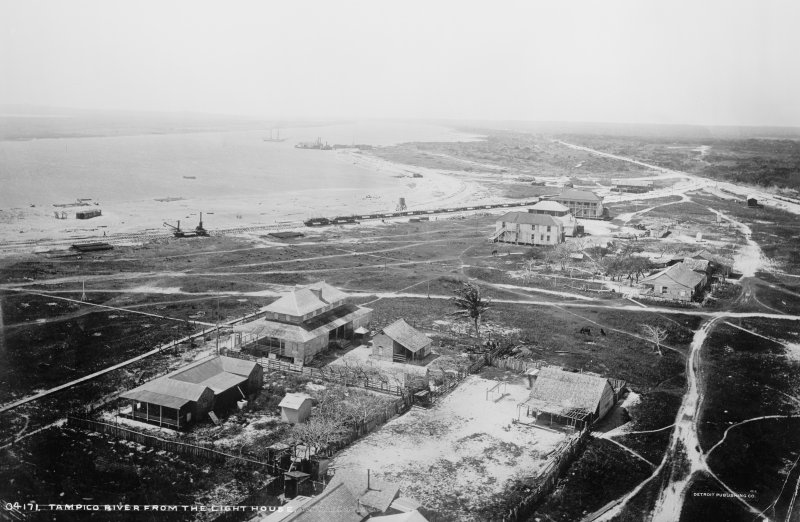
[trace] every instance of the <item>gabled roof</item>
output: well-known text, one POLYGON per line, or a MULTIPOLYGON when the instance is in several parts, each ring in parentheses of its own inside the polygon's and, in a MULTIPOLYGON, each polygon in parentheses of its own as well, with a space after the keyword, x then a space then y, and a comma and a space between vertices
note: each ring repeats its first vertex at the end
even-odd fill
POLYGON ((591 191, 580 190, 569 188, 570 189, 565 189, 551 199, 555 201, 560 201, 562 200, 575 201, 602 202, 602 198, 591 191))
POLYGON ((548 200, 543 200, 530 207, 533 210, 550 211, 565 212, 569 211, 568 207, 567 207, 556 201, 548 200))
POLYGON ((135 389, 121 394, 121 397, 128 399, 135 400, 139 402, 154 404, 169 408, 179 409, 191 401, 189 400, 146 390, 135 389))
POLYGON ((199 384, 170 379, 167 375, 148 382, 120 395, 124 398, 139 398, 137 392, 145 391, 160 395, 167 396, 188 401, 198 401, 209 387, 199 384))
POLYGON ((416 352, 433 343, 431 339, 421 332, 415 329, 402 319, 398 320, 384 328, 383 333, 412 352, 416 352))
POLYGON ((302 504, 301 509, 280 520, 288 522, 360 522, 365 519, 367 513, 360 513, 361 509, 357 499, 345 484, 335 484, 331 482, 322 493, 302 504))
POLYGON ((318 282, 313 284, 295 288, 272 303, 265 308, 266 311, 270 312, 295 316, 302 316, 316 311, 332 303, 347 299, 347 294, 324 282, 318 282))
POLYGON ((309 401, 313 400, 312 397, 306 394, 298 393, 287 393, 278 406, 292 409, 296 409, 300 408, 305 401, 309 400, 309 401))
POLYGON ((233 327, 233 331, 246 333, 257 338, 271 337, 286 340, 284 341, 305 343, 347 323, 363 317, 371 313, 372 309, 353 305, 343 305, 314 317, 299 325, 261 319, 248 322, 233 327))
POLYGON ((373 511, 385 512, 398 495, 400 488, 398 484, 383 481, 374 477, 374 474, 368 478, 368 474, 367 470, 359 471, 358 472, 339 469, 336 473, 330 483, 329 487, 342 483, 346 486, 359 502, 368 508, 373 511))
POLYGON ((212 356, 198 361, 197 361, 179 369, 167 375, 170 378, 187 382, 201 383, 210 378, 221 373, 229 373, 247 377, 258 364, 257 362, 229 357, 223 356, 212 356))
POLYGON ((373 517, 369 520, 379 520, 382 522, 429 522, 418 510, 414 510, 396 514, 373 517))
POLYGON ((524 212, 508 212, 508 213, 499 218, 498 221, 509 223, 514 223, 549 226, 562 226, 560 222, 556 220, 553 216, 546 214, 539 214, 524 212))
POLYGON ((670 266, 660 271, 641 280, 642 284, 659 282, 671 282, 687 288, 692 289, 704 279, 705 275, 694 271, 683 262, 681 262, 670 266))
POLYGON ((597 411, 603 396, 606 386, 610 386, 607 379, 599 376, 583 373, 569 372, 556 367, 542 367, 531 389, 530 401, 556 406, 563 409, 584 409, 593 413, 597 411))
POLYGON ((197 402, 207 390, 217 394, 239 385, 246 380, 258 363, 251 361, 240 360, 222 356, 213 356, 193 363, 162 377, 153 380, 120 395, 120 397, 174 408, 176 404, 182 405, 189 401, 197 402), (232 370, 227 372, 226 367, 232 370))
POLYGON ((709 267, 709 261, 706 259, 697 259, 690 257, 688 257, 683 260, 683 263, 693 271, 702 272, 706 272, 709 267))

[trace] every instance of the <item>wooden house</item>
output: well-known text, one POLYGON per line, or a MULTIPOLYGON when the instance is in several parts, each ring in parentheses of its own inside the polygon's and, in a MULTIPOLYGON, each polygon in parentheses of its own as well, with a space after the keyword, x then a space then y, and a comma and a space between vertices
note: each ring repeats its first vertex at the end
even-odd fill
POLYGON ((646 277, 639 282, 645 289, 642 295, 672 300, 688 302, 698 297, 705 288, 708 280, 706 273, 693 270, 687 263, 679 262, 646 277))
POLYGON ((402 362, 423 359, 431 353, 432 340, 425 335, 408 324, 402 318, 386 327, 377 335, 373 339, 373 346, 372 355, 377 358, 389 361, 402 362))
POLYGON ((279 404, 281 411, 281 418, 286 422, 296 424, 305 422, 310 417, 313 400, 309 395, 301 393, 287 393, 279 404))
POLYGON ((555 245, 564 242, 564 227, 561 221, 550 215, 525 212, 509 212, 497 220, 495 232, 490 239, 494 241, 530 245, 555 245))
POLYGON ((309 285, 296 287, 265 308, 265 318, 234 327, 234 331, 240 334, 242 350, 256 355, 285 360, 300 365, 307 363, 317 354, 326 349, 332 343, 347 345, 351 343, 355 335, 355 331, 368 325, 371 319, 372 310, 347 302, 347 294, 324 282, 320 282, 309 285))
POLYGON ((603 198, 590 191, 568 188, 563 190, 558 194, 550 198, 551 201, 557 202, 567 207, 576 218, 593 218, 597 219, 601 218, 606 214, 603 205, 603 198))
POLYGON ((562 223, 564 235, 568 237, 573 237, 577 234, 579 226, 576 219, 567 207, 555 201, 545 200, 541 200, 527 210, 529 213, 538 214, 544 214, 552 216, 562 223))
POLYGON ((176 429, 184 428, 192 423, 205 418, 211 410, 219 414, 236 406, 237 402, 245 399, 260 388, 263 378, 263 368, 255 362, 220 356, 214 356, 196 362, 121 394, 120 398, 129 403, 127 407, 119 410, 121 415, 134 419, 176 429))
POLYGON ((546 420, 566 424, 578 428, 584 428, 589 424, 604 417, 616 401, 615 391, 608 379, 597 375, 566 371, 558 367, 543 367, 538 372, 532 386, 529 399, 521 405, 526 408, 527 415, 538 419, 543 414, 547 414, 546 420))

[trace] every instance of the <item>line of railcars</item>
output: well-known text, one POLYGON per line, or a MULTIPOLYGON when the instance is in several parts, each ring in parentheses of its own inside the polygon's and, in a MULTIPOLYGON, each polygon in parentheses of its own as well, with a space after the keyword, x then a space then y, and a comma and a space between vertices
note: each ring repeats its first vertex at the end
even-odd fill
POLYGON ((347 224, 355 224, 361 221, 376 219, 383 219, 431 214, 440 214, 489 209, 503 208, 534 205, 539 200, 514 203, 507 203, 447 208, 427 210, 409 210, 385 213, 377 213, 360 215, 344 216, 340 216, 332 218, 321 217, 309 219, 303 222, 306 226, 313 227, 347 224))

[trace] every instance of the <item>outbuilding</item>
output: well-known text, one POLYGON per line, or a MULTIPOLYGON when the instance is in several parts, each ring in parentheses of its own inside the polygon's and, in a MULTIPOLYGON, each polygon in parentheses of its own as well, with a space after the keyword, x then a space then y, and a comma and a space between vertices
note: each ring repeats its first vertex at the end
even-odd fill
POLYGON ((301 393, 287 393, 279 404, 282 420, 294 424, 305 422, 310 416, 313 400, 309 395, 301 393))
POLYGON ((520 405, 527 408, 527 415, 537 417, 546 412, 550 421, 564 423, 579 429, 585 428, 587 424, 600 419, 610 410, 616 400, 615 391, 609 380, 601 376, 585 373, 568 371, 558 367, 544 367, 539 370, 532 386, 529 399, 520 405))
POLYGON ((645 290, 640 295, 686 302, 693 300, 700 295, 705 288, 708 280, 706 273, 695 271, 686 263, 682 261, 666 268, 641 280, 641 284, 645 290))
POLYGON ((260 389, 263 378, 263 369, 258 363, 224 356, 213 356, 196 362, 121 394, 119 398, 131 404, 120 411, 120 415, 166 427, 181 429, 196 421, 204 419, 212 411, 219 415, 235 407, 237 403, 260 389))
POLYGON ((417 330, 401 318, 386 327, 373 339, 373 356, 380 359, 398 362, 423 359, 431 353, 432 340, 423 333, 417 330))

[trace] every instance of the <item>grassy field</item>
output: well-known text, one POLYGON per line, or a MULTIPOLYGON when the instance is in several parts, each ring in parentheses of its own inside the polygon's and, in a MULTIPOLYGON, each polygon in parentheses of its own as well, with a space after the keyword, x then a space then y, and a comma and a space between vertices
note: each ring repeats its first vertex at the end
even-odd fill
POLYGON ((648 465, 612 443, 604 440, 592 440, 582 454, 570 468, 568 473, 557 483, 554 491, 532 516, 529 520, 579 520, 588 513, 598 509, 607 503, 622 495, 647 477, 652 471, 648 465))
POLYGON ((800 186, 800 178, 797 173, 800 168, 800 144, 797 140, 785 139, 689 138, 677 136, 649 138, 584 134, 564 136, 564 140, 611 153, 635 158, 639 160, 666 168, 684 171, 713 179, 772 187, 780 187, 796 191, 800 186))
MULTIPOLYGON (((253 480, 253 470, 233 464, 211 463, 185 455, 176 455, 128 442, 116 440, 94 433, 89 434, 69 429, 49 429, 9 449, 0 450, 0 497, 5 499, 32 500, 39 503, 86 504, 188 505, 193 503, 227 505, 254 492, 254 485, 266 485, 253 480)), ((130 512, 59 512, 56 520, 132 520, 130 512)), ((169 513, 169 520, 196 520, 196 512, 169 513)))

